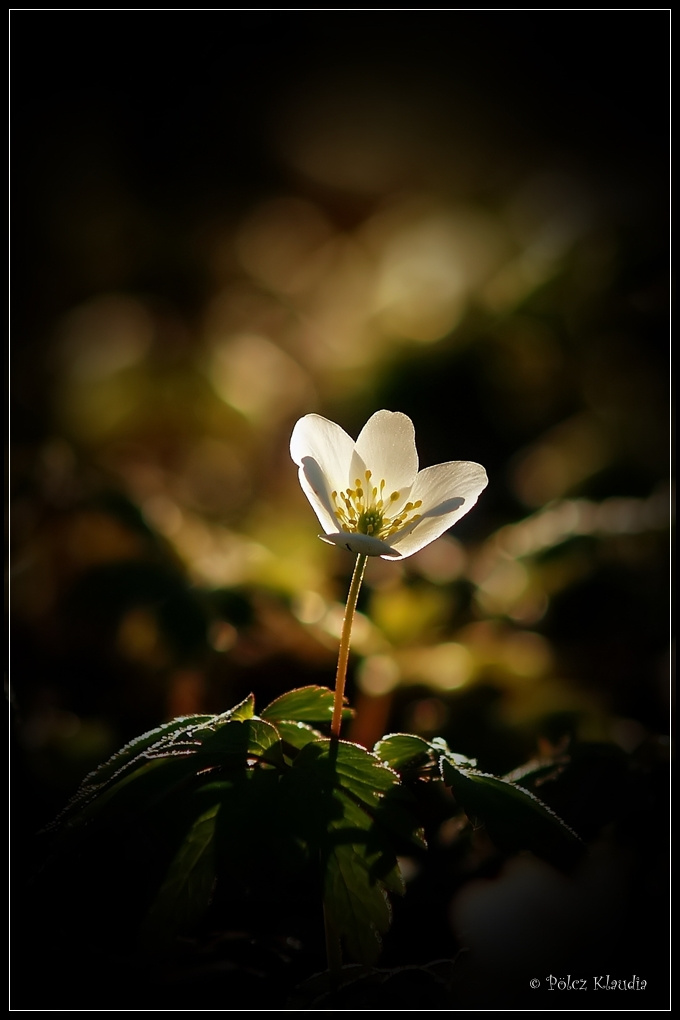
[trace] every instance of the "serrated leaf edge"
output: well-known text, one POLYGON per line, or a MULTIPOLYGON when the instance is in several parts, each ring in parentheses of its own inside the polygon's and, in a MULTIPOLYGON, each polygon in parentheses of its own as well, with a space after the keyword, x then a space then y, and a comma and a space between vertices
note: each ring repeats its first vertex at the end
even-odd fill
MULTIPOLYGON (((565 830, 576 840, 580 843, 584 842, 580 836, 554 811, 532 792, 521 786, 515 783, 510 782, 500 777, 474 769, 466 769, 463 774, 465 777, 487 778, 495 781, 517 791, 522 795, 534 801, 542 810, 553 818, 565 830)), ((456 771, 461 771, 454 766, 444 755, 440 760, 440 769, 442 761, 447 761, 447 764, 456 771)), ((443 782, 447 785, 442 773, 443 782)))

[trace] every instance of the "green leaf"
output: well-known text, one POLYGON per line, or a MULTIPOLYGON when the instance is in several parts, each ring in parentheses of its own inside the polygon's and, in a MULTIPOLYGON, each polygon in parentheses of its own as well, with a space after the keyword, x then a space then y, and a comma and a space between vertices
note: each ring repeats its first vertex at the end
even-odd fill
POLYGON ((536 797, 521 787, 494 776, 471 769, 456 767, 444 756, 440 763, 444 782, 451 787, 454 795, 471 821, 481 820, 495 843, 503 850, 512 851, 526 849, 559 866, 567 866, 574 863, 583 850, 583 843, 561 818, 536 797))
POLYGON ((289 771, 282 777, 281 790, 293 828, 307 844, 311 854, 320 854, 324 875, 324 907, 331 926, 344 941, 347 953, 363 962, 376 961, 381 947, 381 935, 389 926, 391 916, 387 893, 403 893, 403 883, 397 861, 397 849, 401 841, 422 845, 422 836, 407 792, 401 788, 397 774, 363 747, 343 741, 318 740, 303 747, 289 771))
POLYGON ((106 825, 112 825, 115 819, 133 820, 137 814, 177 793, 179 787, 195 781, 200 772, 199 784, 209 779, 211 768, 246 768, 258 761, 283 768, 284 762, 280 738, 275 726, 251 716, 252 696, 234 709, 219 716, 206 716, 178 719, 133 741, 87 778, 64 812, 57 818, 52 827, 69 837, 100 813, 106 812, 106 825))
POLYGON ((276 726, 282 741, 290 746, 299 750, 303 748, 306 744, 319 739, 323 739, 323 734, 308 724, 302 722, 288 721, 277 721, 276 726))
POLYGON ((503 777, 505 781, 522 787, 531 791, 533 785, 540 784, 546 780, 559 774, 569 761, 567 757, 556 760, 533 760, 515 769, 503 777))
POLYGON ((477 761, 459 753, 452 752, 443 738, 437 737, 432 739, 431 746, 439 755, 443 755, 450 763, 456 767, 466 769, 471 768, 476 769, 477 761))
POLYGON ((201 726, 214 717, 206 715, 177 718, 162 726, 141 735, 130 742, 85 777, 76 793, 49 828, 57 827, 65 818, 83 809, 89 801, 101 795, 110 784, 120 779, 135 766, 139 767, 147 758, 147 752, 164 739, 193 726, 201 726))
POLYGON ((290 888, 301 870, 313 863, 314 877, 318 882, 318 852, 312 853, 288 808, 285 779, 291 768, 283 773, 273 769, 256 768, 245 772, 235 772, 222 782, 222 811, 219 818, 217 831, 218 851, 222 881, 240 896, 245 888, 255 889, 259 901, 283 900, 290 895, 290 888))
POLYGON ((217 718, 224 718, 225 716, 232 720, 241 721, 254 717, 255 701, 254 695, 251 693, 241 702, 233 708, 217 718))
POLYGON ((127 775, 142 766, 151 759, 166 758, 192 754, 198 751, 211 734, 229 722, 246 720, 254 715, 254 698, 252 694, 234 708, 220 715, 198 715, 179 717, 135 738, 85 777, 79 789, 52 825, 57 827, 66 818, 79 812, 92 800, 100 797, 111 786, 118 783, 127 775))
POLYGON ((201 759, 206 759, 215 764, 229 764, 224 761, 225 757, 235 757, 242 762, 249 758, 263 758, 270 762, 281 763, 280 737, 276 728, 269 723, 255 717, 241 720, 231 720, 226 724, 216 727, 212 732, 206 731, 202 736, 200 744, 196 747, 195 754, 201 759))
POLYGON ((209 905, 216 881, 215 840, 215 827, 220 805, 215 803, 193 823, 170 866, 165 878, 143 923, 140 935, 141 943, 155 949, 168 943, 176 933, 198 921, 209 905))
POLYGON ((178 795, 180 788, 192 780, 196 773, 195 760, 182 756, 151 760, 140 760, 135 767, 81 801, 77 794, 68 810, 58 817, 51 827, 56 831, 58 843, 83 837, 87 838, 96 834, 91 825, 98 818, 100 827, 107 829, 130 827, 152 806, 156 807, 161 801, 178 795))
POLYGON ((376 963, 382 948, 382 936, 389 928, 391 920, 391 909, 385 887, 382 883, 370 880, 362 846, 354 844, 337 844, 331 850, 326 860, 326 871, 324 879, 324 903, 334 927, 344 940, 346 950, 352 958, 367 964, 376 963))
POLYGON ((430 743, 421 737, 409 734, 390 734, 377 742, 374 748, 374 753, 385 763, 400 773, 418 774, 431 768, 437 764, 439 755, 435 753, 430 743))
POLYGON ((411 779, 419 777, 440 778, 438 766, 442 754, 456 767, 473 767, 477 762, 450 751, 445 741, 438 737, 429 742, 421 737, 410 734, 397 733, 386 736, 375 745, 374 752, 381 760, 400 773, 404 778, 411 779), (436 776, 431 774, 436 770, 436 776))
MULTIPOLYGON (((312 724, 330 722, 333 714, 334 692, 325 687, 317 686, 309 686, 295 689, 284 694, 272 701, 260 714, 261 718, 271 721, 286 720, 304 722, 312 724)), ((345 707, 342 714, 343 718, 349 718, 353 714, 351 709, 345 707)))
POLYGON ((311 686, 280 697, 258 718, 252 695, 230 711, 217 716, 195 716, 178 719, 139 737, 88 777, 62 820, 56 852, 63 860, 80 838, 79 859, 105 852, 119 875, 117 851, 140 853, 144 859, 131 898, 150 905, 141 930, 146 945, 166 946, 182 928, 190 928, 208 907, 217 877, 222 903, 234 903, 238 911, 253 898, 272 904, 292 895, 291 877, 321 873, 324 905, 330 923, 354 958, 374 963, 391 916, 388 895, 404 892, 396 854, 424 844, 411 796, 396 771, 360 745, 323 738, 309 720, 328 721, 332 712, 333 692, 311 686))

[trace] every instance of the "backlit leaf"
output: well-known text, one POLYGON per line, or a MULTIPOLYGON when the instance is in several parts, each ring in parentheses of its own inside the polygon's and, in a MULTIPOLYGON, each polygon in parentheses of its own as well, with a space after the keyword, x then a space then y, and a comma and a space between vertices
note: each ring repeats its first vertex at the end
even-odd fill
POLYGON ((396 773, 363 747, 343 741, 319 740, 304 747, 282 781, 282 795, 287 796, 291 816, 296 819, 296 828, 309 846, 318 848, 324 866, 324 907, 334 929, 342 939, 349 954, 362 962, 375 961, 380 951, 380 936, 389 926, 391 916, 387 893, 402 893, 403 883, 398 866, 395 847, 399 841, 419 842, 423 838, 396 773))
POLYGON ((583 842, 564 822, 539 799, 521 787, 499 778, 470 769, 457 768, 445 758, 441 759, 441 768, 444 781, 450 788, 470 820, 483 822, 491 838, 501 849, 511 851, 526 849, 558 865, 568 865, 577 859, 583 848, 583 842))
POLYGON ((152 758, 175 757, 179 755, 189 755, 200 750, 207 738, 227 723, 252 718, 254 711, 254 698, 251 694, 234 708, 220 715, 198 715, 179 717, 135 738, 85 777, 79 789, 54 824, 58 825, 64 818, 83 809, 90 800, 101 795, 111 784, 119 782, 126 775, 152 758))
POLYGON ((406 769, 410 771, 418 771, 423 768, 436 764, 438 757, 434 752, 429 742, 418 736, 407 734, 390 734, 377 742, 374 748, 374 753, 389 766, 399 772, 406 769))
MULTIPOLYGON (((330 689, 320 686, 308 686, 295 689, 284 694, 272 701, 260 714, 261 718, 271 721, 288 720, 304 722, 312 724, 328 723, 332 720, 334 697, 334 693, 330 689)), ((350 718, 353 713, 350 708, 343 708, 343 718, 350 718)))
POLYGON ((374 753, 383 761, 398 772, 403 778, 412 779, 421 776, 431 778, 439 778, 439 760, 443 754, 454 766, 463 768, 474 767, 476 762, 450 750, 444 739, 438 738, 428 741, 421 737, 410 734, 397 733, 386 736, 376 743, 374 753))

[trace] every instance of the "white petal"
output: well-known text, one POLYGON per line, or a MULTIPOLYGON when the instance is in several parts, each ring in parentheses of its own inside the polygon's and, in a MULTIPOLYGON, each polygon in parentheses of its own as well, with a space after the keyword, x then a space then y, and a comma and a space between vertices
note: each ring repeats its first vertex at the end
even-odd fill
POLYGON ((305 457, 303 466, 299 470, 299 480, 302 488, 316 514, 319 521, 326 532, 336 532, 338 525, 338 520, 328 490, 327 481, 316 460, 310 457, 305 457))
POLYGON ((310 414, 299 420, 294 427, 290 444, 291 457, 299 467, 299 481, 325 531, 336 532, 338 524, 331 498, 331 492, 347 488, 354 444, 352 440, 340 426, 318 415, 310 414))
POLYGON ((410 498, 413 502, 422 499, 422 505, 416 512, 422 515, 411 530, 407 527, 389 540, 389 544, 404 557, 410 556, 440 536, 474 506, 480 494, 488 484, 487 472, 481 465, 470 462, 450 462, 425 469, 419 473, 412 487, 410 498))
POLYGON ((383 541, 370 536, 359 533, 352 533, 344 532, 329 533, 317 536, 329 544, 333 544, 354 553, 372 556, 379 556, 389 559, 400 559, 402 554, 383 541))
POLYGON ((294 427, 290 443, 290 451, 292 459, 298 466, 302 466, 304 458, 310 457, 317 461, 330 486, 330 492, 334 489, 341 490, 346 488, 349 478, 349 469, 354 447, 354 443, 350 436, 337 424, 316 414, 309 414, 300 419, 294 427))
POLYGON ((362 462, 372 473, 372 483, 377 486, 383 478, 386 483, 385 492, 388 499, 392 491, 400 491, 406 489, 412 485, 418 470, 418 457, 416 449, 414 427, 410 418, 403 413, 380 410, 371 417, 362 430, 356 442, 356 453, 352 463, 352 483, 355 477, 363 478, 362 462))

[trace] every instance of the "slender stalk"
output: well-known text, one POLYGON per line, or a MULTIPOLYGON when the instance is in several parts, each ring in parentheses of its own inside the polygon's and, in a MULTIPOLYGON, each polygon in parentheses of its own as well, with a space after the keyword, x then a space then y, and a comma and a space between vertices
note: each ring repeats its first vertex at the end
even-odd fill
MULTIPOLYGON (((333 712, 331 726, 331 761, 337 756, 339 738, 341 729, 343 701, 350 647, 351 630, 360 590, 366 566, 367 556, 359 553, 356 560, 348 594, 341 634, 335 685, 333 712)), ((339 934, 335 928, 324 903, 324 924, 327 960, 330 978, 330 989, 332 997, 337 994, 342 963, 342 954, 339 934)), ((322 873, 326 867, 322 862, 322 873)))
POLYGON ((356 561, 348 594, 341 635, 336 676, 333 713, 331 727, 331 734, 333 739, 339 739, 341 726, 343 701, 350 647, 350 636, 359 593, 365 570, 367 559, 366 554, 358 554, 356 561))

